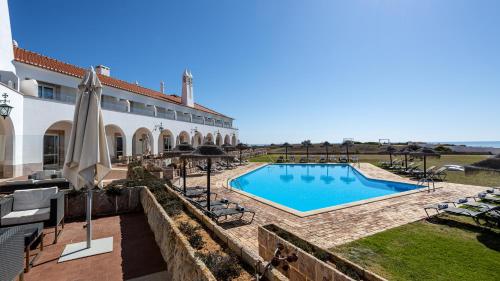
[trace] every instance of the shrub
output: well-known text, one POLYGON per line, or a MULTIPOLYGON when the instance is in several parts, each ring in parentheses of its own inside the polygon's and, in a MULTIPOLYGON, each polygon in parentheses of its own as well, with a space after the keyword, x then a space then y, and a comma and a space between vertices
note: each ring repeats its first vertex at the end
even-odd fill
POLYGON ((239 262, 237 258, 233 256, 228 255, 224 255, 219 251, 206 254, 201 253, 197 252, 195 255, 206 265, 216 278, 218 280, 228 281, 239 276, 241 271, 241 267, 239 266, 239 262))
POLYGON ((453 150, 448 147, 441 145, 440 145, 436 147, 435 146, 434 150, 441 153, 446 153, 453 152, 451 151, 453 150))
POLYGON ((123 186, 124 185, 116 184, 111 184, 107 186, 106 185, 105 191, 108 196, 119 196, 122 194, 123 186))
POLYGON ((199 226, 194 226, 190 223, 186 221, 179 223, 179 230, 187 236, 189 237, 195 234, 200 228, 199 226))
POLYGON ((195 232, 194 234, 188 237, 188 240, 191 246, 196 249, 198 250, 202 248, 205 243, 203 240, 202 236, 199 233, 195 232))

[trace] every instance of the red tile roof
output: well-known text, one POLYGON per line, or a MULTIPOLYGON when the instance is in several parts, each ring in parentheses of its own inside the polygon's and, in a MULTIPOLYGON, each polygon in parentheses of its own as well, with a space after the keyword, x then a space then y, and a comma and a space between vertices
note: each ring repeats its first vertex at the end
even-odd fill
MULTIPOLYGON (((82 78, 86 69, 71 64, 65 63, 49 57, 17 47, 14 47, 14 51, 15 61, 38 67, 71 76, 82 78)), ((174 95, 169 95, 147 88, 139 86, 138 85, 114 78, 102 75, 98 75, 101 82, 104 85, 146 96, 176 104, 181 105, 181 97, 174 95)), ((195 104, 194 109, 224 117, 226 116, 201 105, 195 104)))

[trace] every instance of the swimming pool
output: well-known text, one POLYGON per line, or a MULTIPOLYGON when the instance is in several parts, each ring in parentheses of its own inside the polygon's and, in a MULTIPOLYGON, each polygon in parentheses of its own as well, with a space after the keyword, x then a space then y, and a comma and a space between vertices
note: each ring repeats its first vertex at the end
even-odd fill
POLYGON ((251 196, 255 196, 265 202, 273 205, 278 204, 295 213, 316 211, 322 209, 336 207, 350 203, 392 195, 413 190, 420 187, 410 184, 372 179, 367 178, 354 168, 346 164, 269 164, 233 179, 229 183, 232 188, 243 192, 251 196))

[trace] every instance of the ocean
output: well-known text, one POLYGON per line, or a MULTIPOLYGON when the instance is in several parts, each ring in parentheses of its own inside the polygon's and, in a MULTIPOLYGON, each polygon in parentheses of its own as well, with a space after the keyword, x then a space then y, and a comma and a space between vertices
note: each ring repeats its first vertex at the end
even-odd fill
POLYGON ((500 148, 500 141, 461 141, 463 142, 457 141, 444 141, 442 142, 431 142, 434 144, 438 143, 445 144, 464 145, 470 147, 485 147, 500 148))

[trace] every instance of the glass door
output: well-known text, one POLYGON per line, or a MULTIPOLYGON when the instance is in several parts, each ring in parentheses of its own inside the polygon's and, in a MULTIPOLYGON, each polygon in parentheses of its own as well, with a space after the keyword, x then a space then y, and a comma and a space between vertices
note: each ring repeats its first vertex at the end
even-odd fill
POLYGON ((122 136, 116 136, 115 139, 115 145, 116 149, 115 154, 117 158, 123 156, 123 140, 122 136))
POLYGON ((61 166, 60 164, 59 135, 55 134, 48 134, 44 136, 43 155, 43 168, 47 170, 48 169, 52 169, 57 170, 61 166))

